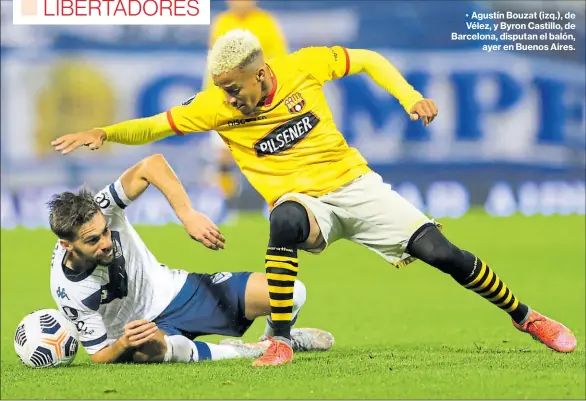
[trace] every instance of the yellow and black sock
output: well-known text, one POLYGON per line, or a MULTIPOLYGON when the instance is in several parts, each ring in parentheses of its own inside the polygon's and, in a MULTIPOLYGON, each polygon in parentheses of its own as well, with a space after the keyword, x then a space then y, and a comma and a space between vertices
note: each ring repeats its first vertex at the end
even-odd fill
POLYGON ((512 292, 490 267, 474 255, 453 245, 439 230, 434 224, 428 224, 421 227, 412 237, 409 241, 407 248, 409 254, 448 274, 464 287, 477 293, 501 309, 507 312, 516 323, 521 323, 527 316, 529 312, 528 306, 518 301, 512 292))
POLYGON ((518 300, 513 293, 508 287, 489 266, 478 258, 474 257, 473 271, 468 277, 460 282, 465 288, 475 292, 509 314, 515 322, 520 323, 524 320, 528 313, 529 308, 518 300))
POLYGON ((294 301, 293 303, 294 286, 298 271, 297 247, 278 247, 269 245, 266 255, 265 263, 266 277, 268 282, 271 311, 271 319, 275 337, 282 337, 290 340, 290 332, 292 324, 294 301))

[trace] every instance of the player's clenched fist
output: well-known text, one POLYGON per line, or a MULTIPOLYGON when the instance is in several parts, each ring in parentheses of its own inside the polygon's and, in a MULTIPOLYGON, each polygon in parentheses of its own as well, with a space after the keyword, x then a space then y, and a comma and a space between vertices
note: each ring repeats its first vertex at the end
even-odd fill
POLYGON ((158 328, 154 322, 150 322, 147 320, 135 320, 124 326, 124 333, 120 340, 126 348, 135 348, 149 341, 154 338, 158 328))
POLYGON ((190 236, 192 238, 201 243, 209 249, 217 250, 225 248, 225 238, 220 232, 217 226, 204 214, 191 209, 188 212, 179 216, 183 224, 185 229, 190 236))
POLYGON ((56 151, 60 151, 64 154, 67 154, 82 146, 88 146, 91 151, 101 147, 106 138, 106 133, 100 129, 94 129, 92 130, 79 132, 62 136, 51 142, 56 151))
POLYGON ((430 99, 423 99, 419 101, 411 108, 410 113, 411 120, 414 121, 421 119, 424 125, 426 126, 432 122, 438 113, 438 109, 434 101, 430 99))

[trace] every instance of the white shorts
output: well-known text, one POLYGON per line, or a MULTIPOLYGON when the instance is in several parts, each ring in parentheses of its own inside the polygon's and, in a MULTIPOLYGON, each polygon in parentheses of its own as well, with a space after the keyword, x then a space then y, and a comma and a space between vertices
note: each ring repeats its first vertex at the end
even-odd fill
POLYGON ((439 225, 425 215, 391 188, 390 184, 385 184, 379 174, 370 172, 334 191, 319 197, 313 197, 298 193, 287 193, 278 199, 275 206, 289 199, 294 198, 298 200, 314 214, 325 242, 321 247, 309 249, 303 246, 299 248, 318 255, 329 245, 340 239, 346 239, 360 244, 377 253, 390 263, 397 267, 405 266, 416 259, 405 252, 409 239, 423 224, 430 223, 439 225))

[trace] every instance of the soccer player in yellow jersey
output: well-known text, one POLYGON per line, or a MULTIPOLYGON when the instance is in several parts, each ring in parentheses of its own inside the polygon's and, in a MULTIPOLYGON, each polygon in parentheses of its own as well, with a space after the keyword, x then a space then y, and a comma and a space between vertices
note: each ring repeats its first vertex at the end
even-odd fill
MULTIPOLYGON (((338 46, 304 48, 288 56, 265 62, 259 41, 249 31, 235 30, 219 38, 211 49, 208 62, 217 87, 202 92, 184 104, 152 117, 124 122, 112 126, 63 136, 52 143, 55 149, 67 154, 83 144, 97 150, 105 140, 126 144, 143 144, 174 134, 181 135, 202 131, 216 130, 226 142, 243 173, 271 206, 270 235, 265 264, 271 308, 272 343, 263 356, 253 362, 254 366, 279 365, 291 362, 293 355, 290 337, 294 284, 298 270, 298 249, 319 253, 336 240, 344 238, 366 246, 397 267, 403 266, 416 258, 450 275, 463 287, 475 292, 509 314, 516 328, 533 336, 555 351, 570 352, 576 347, 576 337, 565 326, 538 313, 519 301, 507 286, 486 263, 467 251, 459 249, 443 236, 437 225, 382 181, 356 149, 349 147, 334 122, 322 89, 324 82, 363 72, 397 98, 413 120, 421 119, 426 126, 438 115, 435 103, 419 94, 385 58, 375 52, 361 49, 346 49, 338 46)), ((208 231, 198 238, 211 247, 223 247, 223 241, 215 231, 208 231)), ((210 224, 202 217, 202 226, 210 224)))
MULTIPOLYGON (((226 0, 228 10, 219 14, 212 22, 210 29, 209 47, 211 48, 217 39, 231 30, 239 28, 248 30, 258 38, 263 51, 264 57, 268 60, 273 58, 285 56, 287 52, 287 42, 276 18, 268 12, 258 7, 257 1, 249 0, 226 0)), ((217 135, 213 135, 211 139, 214 150, 218 152, 219 170, 218 181, 226 197, 230 198, 236 195, 239 187, 238 176, 234 170, 234 162, 230 152, 222 141, 217 135)), ((211 74, 208 70, 204 80, 204 89, 214 86, 211 74)))

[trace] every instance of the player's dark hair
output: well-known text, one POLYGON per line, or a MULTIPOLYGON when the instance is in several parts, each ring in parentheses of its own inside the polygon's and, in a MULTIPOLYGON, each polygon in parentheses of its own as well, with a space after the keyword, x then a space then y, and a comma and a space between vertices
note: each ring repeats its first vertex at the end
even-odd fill
POLYGON ((90 190, 86 188, 81 188, 78 193, 64 192, 53 196, 51 200, 47 203, 49 210, 49 219, 51 230, 61 239, 72 241, 76 239, 78 230, 82 225, 88 222, 100 211, 100 207, 95 200, 94 196, 90 190))
POLYGON ((245 68, 257 60, 257 58, 261 56, 262 51, 260 50, 255 50, 238 65, 238 68, 242 69, 245 68))

